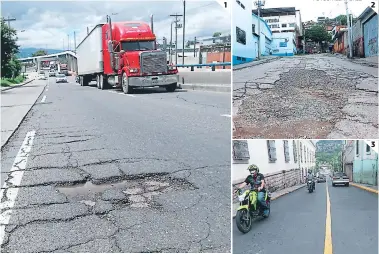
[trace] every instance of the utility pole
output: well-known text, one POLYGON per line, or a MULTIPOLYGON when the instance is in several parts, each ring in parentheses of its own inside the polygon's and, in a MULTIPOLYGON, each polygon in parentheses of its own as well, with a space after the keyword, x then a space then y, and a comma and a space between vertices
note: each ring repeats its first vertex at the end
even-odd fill
POLYGON ((74 30, 74 51, 76 54, 76 33, 74 30))
POLYGON ((261 53, 261 37, 260 20, 260 14, 261 6, 262 8, 265 4, 265 0, 257 0, 253 3, 257 6, 258 12, 258 36, 259 34, 258 39, 258 57, 256 58, 260 59, 261 53))
POLYGON ((67 35, 68 37, 68 46, 67 50, 69 50, 69 34, 67 35))
POLYGON ((183 0, 183 35, 182 50, 182 63, 184 66, 184 59, 185 43, 185 19, 186 9, 186 5, 185 0, 183 0))
POLYGON ((169 54, 170 64, 172 64, 172 26, 174 22, 173 20, 171 23, 170 41, 169 54))
POLYGON ((197 39, 195 36, 194 41, 194 57, 196 57, 196 39, 197 39))
POLYGON ((351 58, 352 58, 352 51, 351 30, 352 30, 350 26, 350 20, 348 8, 348 2, 349 1, 345 0, 346 13, 347 19, 347 24, 349 36, 348 35, 349 48, 349 52, 348 57, 351 58))
POLYGON ((177 59, 178 56, 177 51, 177 29, 180 28, 181 28, 181 24, 179 24, 177 23, 181 20, 178 20, 178 17, 184 16, 182 15, 175 14, 173 15, 169 15, 175 17, 175 22, 174 20, 175 24, 175 55, 176 53, 175 60, 175 65, 177 65, 178 64, 177 59))
POLYGON ((4 19, 3 17, 3 21, 7 21, 8 23, 8 27, 11 28, 10 23, 12 21, 16 21, 16 19, 14 18, 10 18, 9 15, 7 19, 4 19))

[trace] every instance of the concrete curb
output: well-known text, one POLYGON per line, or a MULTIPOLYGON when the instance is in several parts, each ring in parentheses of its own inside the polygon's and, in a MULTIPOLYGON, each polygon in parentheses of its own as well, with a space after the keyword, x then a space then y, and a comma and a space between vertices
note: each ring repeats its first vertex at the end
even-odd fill
POLYGON ((4 91, 19 87, 23 86, 35 80, 35 78, 34 78, 32 79, 31 79, 23 83, 23 84, 11 86, 10 87, 6 87, 3 89, 1 89, 1 92, 4 91))
MULTIPOLYGON (((275 200, 283 196, 298 190, 306 186, 306 184, 301 184, 303 185, 300 185, 296 188, 289 191, 283 193, 275 197, 272 197, 271 200, 275 200)), ((233 211, 233 218, 235 218, 236 214, 237 211, 233 211)))
POLYGON ((231 92, 231 86, 229 85, 218 85, 200 84, 181 84, 182 89, 193 90, 211 91, 214 92, 231 92))
POLYGON ((368 187, 363 186, 350 182, 349 184, 355 187, 368 191, 374 193, 379 194, 378 192, 379 191, 368 187))
POLYGON ((47 83, 43 88, 41 92, 37 97, 34 102, 31 106, 27 112, 23 117, 16 127, 12 132, 11 134, 1 147, 1 152, 2 150, 5 146, 6 146, 9 141, 13 136, 14 134, 18 129, 26 117, 34 106, 38 100, 38 99, 45 90, 47 83))
POLYGON ((280 58, 282 57, 278 56, 276 57, 271 57, 271 58, 259 61, 254 61, 249 63, 233 66, 233 71, 236 71, 241 70, 247 68, 248 68, 259 65, 271 62, 280 58))

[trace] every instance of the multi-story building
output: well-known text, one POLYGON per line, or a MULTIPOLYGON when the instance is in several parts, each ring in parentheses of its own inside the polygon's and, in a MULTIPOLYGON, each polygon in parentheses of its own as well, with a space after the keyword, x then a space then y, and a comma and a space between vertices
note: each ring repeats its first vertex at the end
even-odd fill
POLYGON ((358 45, 358 52, 366 57, 378 56, 378 16, 376 12, 371 8, 367 7, 359 17, 357 22, 353 27, 353 37, 354 45, 358 45), (354 34, 354 30, 358 34, 358 39, 354 34), (363 48, 363 53, 362 51, 359 47, 363 48))
POLYGON ((233 2, 233 33, 234 42, 233 43, 232 56, 233 54, 232 61, 233 65, 249 62, 255 60, 258 56, 258 42, 260 42, 260 55, 262 56, 269 55, 271 50, 272 33, 266 22, 261 17, 260 19, 255 15, 251 13, 252 7, 252 1, 244 0, 238 0, 233 2), (258 29, 258 24, 260 24, 260 35, 258 29))
POLYGON ((304 182, 304 177, 308 169, 314 169, 315 165, 315 146, 313 142, 309 140, 235 140, 233 143, 233 161, 232 174, 233 184, 242 183, 248 174, 247 167, 252 164, 256 164, 260 168, 260 172, 265 175, 268 187, 271 192, 299 184, 304 182))
POLYGON ((354 141, 352 140, 345 140, 343 146, 342 154, 343 166, 343 173, 344 171, 352 182, 353 180, 353 164, 355 155, 354 146, 354 141))
POLYGON ((363 140, 354 140, 354 150, 353 173, 353 182, 358 183, 374 185, 378 186, 377 176, 378 178, 378 153, 373 150, 370 145, 363 140))
MULTIPOLYGON (((302 47, 303 23, 302 25, 300 11, 295 9, 295 7, 287 7, 285 8, 271 8, 261 9, 260 15, 267 23, 272 32, 272 55, 288 56, 296 54, 302 47)), ((254 9, 253 12, 256 16, 258 14, 258 10, 254 9)))

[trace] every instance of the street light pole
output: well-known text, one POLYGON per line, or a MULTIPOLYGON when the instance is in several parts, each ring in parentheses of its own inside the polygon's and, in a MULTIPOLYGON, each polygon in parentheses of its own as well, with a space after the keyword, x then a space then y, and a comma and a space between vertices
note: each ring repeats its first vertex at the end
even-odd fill
POLYGON ((173 20, 171 23, 171 26, 170 37, 170 41, 169 54, 170 64, 172 64, 172 32, 173 34, 172 30, 172 26, 174 22, 173 20))
POLYGON ((258 12, 258 54, 257 58, 260 59, 261 53, 261 37, 260 20, 260 16, 261 6, 262 8, 265 4, 265 0, 258 0, 253 3, 257 6, 258 12))

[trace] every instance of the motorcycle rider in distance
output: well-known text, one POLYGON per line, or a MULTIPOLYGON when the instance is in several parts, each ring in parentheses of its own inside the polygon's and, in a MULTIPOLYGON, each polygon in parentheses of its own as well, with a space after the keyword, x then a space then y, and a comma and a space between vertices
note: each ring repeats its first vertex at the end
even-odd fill
POLYGON ((308 173, 306 177, 306 181, 311 180, 313 185, 313 190, 315 190, 315 185, 314 176, 311 170, 309 168, 308 173))
POLYGON ((255 188, 254 187, 254 183, 255 184, 261 185, 258 187, 258 201, 264 209, 264 216, 266 216, 267 215, 269 211, 268 211, 265 199, 265 195, 266 191, 265 186, 265 179, 263 174, 259 173, 259 168, 255 165, 253 164, 248 167, 248 171, 251 173, 246 177, 245 181, 238 186, 238 189, 244 188, 246 186, 250 184, 251 189, 255 188))

